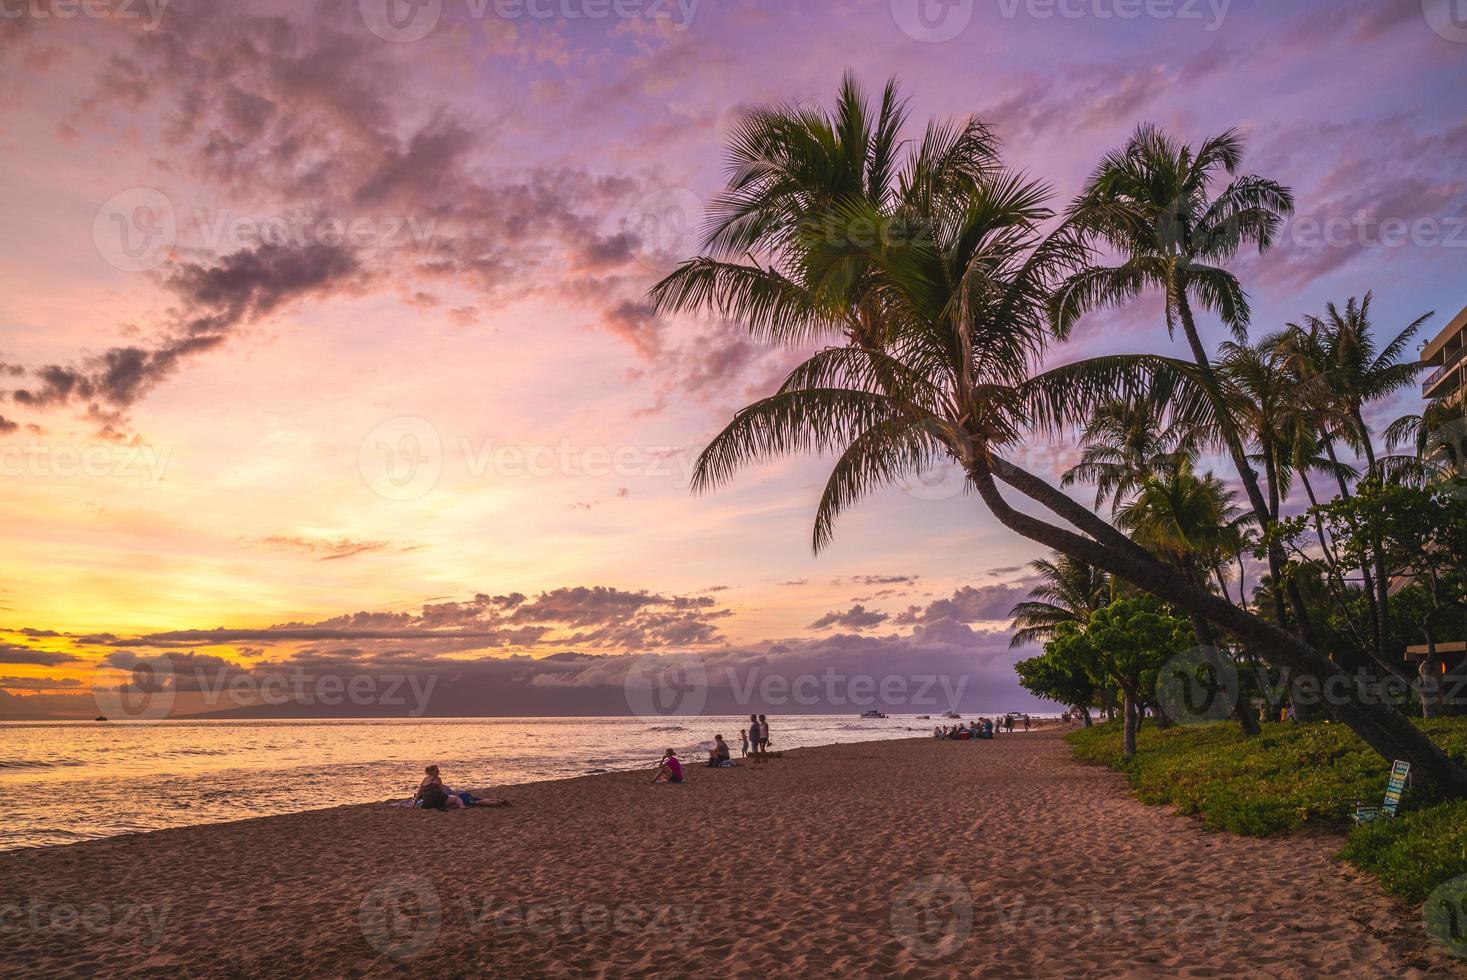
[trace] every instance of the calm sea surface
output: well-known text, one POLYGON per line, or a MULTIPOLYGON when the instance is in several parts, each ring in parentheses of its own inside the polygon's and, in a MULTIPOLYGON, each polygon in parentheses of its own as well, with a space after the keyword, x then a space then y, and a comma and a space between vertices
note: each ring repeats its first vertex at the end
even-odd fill
MULTIPOLYGON (((0 723, 0 849, 63 844, 91 838, 411 796, 426 763, 439 763, 449 786, 468 789, 653 766, 665 746, 688 751, 721 732, 738 754, 739 718, 706 718, 648 721, 632 718, 307 721, 176 721, 157 723, 0 723)), ((775 749, 926 735, 935 723, 910 716, 876 720, 827 715, 770 717, 775 749)))

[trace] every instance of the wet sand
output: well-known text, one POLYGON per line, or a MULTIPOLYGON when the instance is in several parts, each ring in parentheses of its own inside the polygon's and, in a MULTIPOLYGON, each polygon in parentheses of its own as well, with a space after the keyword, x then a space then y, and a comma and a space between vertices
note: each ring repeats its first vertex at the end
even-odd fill
POLYGON ((348 975, 663 976, 1319 976, 1457 976, 1460 967, 1428 942, 1416 910, 1386 896, 1372 879, 1332 860, 1341 839, 1323 832, 1259 841, 1203 831, 1197 821, 1136 803, 1116 774, 1075 764, 1055 731, 978 742, 892 741, 793 751, 764 765, 717 771, 690 764, 685 785, 651 785, 648 774, 614 774, 489 790, 514 799, 513 808, 430 813, 379 805, 350 807, 0 854, 0 952, 6 976, 101 974, 244 976, 348 975))

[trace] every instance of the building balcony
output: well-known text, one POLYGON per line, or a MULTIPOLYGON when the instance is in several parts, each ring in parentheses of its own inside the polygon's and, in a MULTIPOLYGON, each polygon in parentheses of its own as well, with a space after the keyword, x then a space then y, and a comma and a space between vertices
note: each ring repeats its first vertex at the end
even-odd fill
MULTIPOLYGON (((1467 346, 1462 346, 1453 353, 1446 356, 1446 360, 1422 381, 1422 398, 1439 398, 1455 386, 1445 386, 1439 391, 1435 389, 1445 380, 1454 375, 1463 363, 1463 355, 1467 353, 1467 346)), ((1457 383, 1461 384, 1461 379, 1457 379, 1457 383)))

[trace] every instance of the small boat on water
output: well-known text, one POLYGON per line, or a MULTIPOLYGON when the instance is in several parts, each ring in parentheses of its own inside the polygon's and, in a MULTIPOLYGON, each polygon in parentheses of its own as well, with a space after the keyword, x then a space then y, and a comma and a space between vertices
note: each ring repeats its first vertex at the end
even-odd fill
POLYGON ((885 719, 889 716, 875 709, 871 709, 864 712, 860 716, 861 719, 885 719))
POLYGON ((943 717, 947 719, 960 720, 962 716, 956 711, 949 710, 943 714, 943 717))

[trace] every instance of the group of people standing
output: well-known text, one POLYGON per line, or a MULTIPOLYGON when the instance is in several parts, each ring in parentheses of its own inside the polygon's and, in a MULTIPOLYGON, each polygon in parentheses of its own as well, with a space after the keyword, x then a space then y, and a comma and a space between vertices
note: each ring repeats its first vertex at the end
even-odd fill
POLYGON ((766 715, 761 714, 757 715, 751 713, 749 728, 740 730, 742 756, 747 757, 752 749, 755 763, 767 760, 770 741, 770 730, 766 715))

